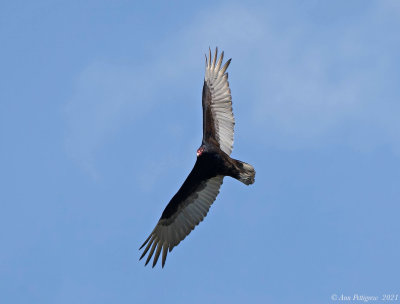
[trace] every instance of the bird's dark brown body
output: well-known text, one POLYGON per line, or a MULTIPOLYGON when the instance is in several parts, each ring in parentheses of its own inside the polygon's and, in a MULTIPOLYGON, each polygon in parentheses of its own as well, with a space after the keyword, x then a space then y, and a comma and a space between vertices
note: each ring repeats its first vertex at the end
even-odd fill
POLYGON ((206 151, 197 157, 194 167, 185 181, 179 190, 174 196, 169 203, 162 214, 161 219, 168 218, 175 213, 178 209, 180 202, 187 199, 196 189, 199 181, 204 181, 217 176, 228 176, 239 179, 242 166, 240 162, 233 159, 217 147, 213 147, 212 150, 206 151))

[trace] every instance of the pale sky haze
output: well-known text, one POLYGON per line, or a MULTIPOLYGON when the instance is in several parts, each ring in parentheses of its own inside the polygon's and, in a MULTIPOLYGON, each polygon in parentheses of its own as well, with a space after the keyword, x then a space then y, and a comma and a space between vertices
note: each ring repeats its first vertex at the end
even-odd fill
POLYGON ((333 303, 332 294, 380 296, 389 293, 399 293, 400 253, 400 9, 400 1, 203 1, 199 2, 87 1, 40 1, 2 1, 0 10, 0 303, 279 303, 333 303), (255 185, 247 187, 227 177, 218 197, 204 221, 168 256, 165 269, 144 267, 138 249, 153 228, 171 197, 176 193, 193 166, 202 134, 201 92, 204 74, 204 53, 216 46, 233 60, 228 70, 236 123, 233 157, 251 163, 257 172, 255 185))

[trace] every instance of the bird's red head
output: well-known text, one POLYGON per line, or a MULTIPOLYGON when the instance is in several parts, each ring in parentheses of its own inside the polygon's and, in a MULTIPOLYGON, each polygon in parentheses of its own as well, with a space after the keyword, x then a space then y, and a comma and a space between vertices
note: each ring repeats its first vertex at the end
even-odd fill
POLYGON ((197 157, 199 157, 204 151, 204 147, 202 146, 198 149, 197 150, 197 157))

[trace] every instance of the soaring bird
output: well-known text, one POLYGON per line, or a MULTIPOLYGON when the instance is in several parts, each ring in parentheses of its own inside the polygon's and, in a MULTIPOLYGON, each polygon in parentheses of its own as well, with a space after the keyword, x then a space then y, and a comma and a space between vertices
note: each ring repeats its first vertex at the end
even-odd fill
POLYGON ((195 165, 181 187, 167 205, 154 229, 139 250, 147 244, 140 258, 141 259, 149 252, 145 265, 149 263, 154 253, 153 267, 155 266, 162 250, 162 267, 164 267, 167 255, 176 246, 203 220, 217 196, 225 176, 230 176, 247 185, 253 184, 255 179, 255 170, 251 165, 230 157, 233 145, 234 126, 235 122, 232 110, 232 100, 226 71, 231 61, 231 58, 221 67, 223 61, 224 51, 217 61, 218 51, 217 47, 213 58, 209 49, 209 57, 205 59, 205 75, 202 94, 203 122, 203 136, 201 145, 197 150, 197 157, 195 165))

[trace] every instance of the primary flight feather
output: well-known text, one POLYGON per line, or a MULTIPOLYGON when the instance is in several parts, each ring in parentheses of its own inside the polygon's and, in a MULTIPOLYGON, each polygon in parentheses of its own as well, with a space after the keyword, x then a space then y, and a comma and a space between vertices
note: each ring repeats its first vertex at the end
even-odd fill
POLYGON ((167 255, 176 246, 202 221, 207 214, 210 207, 217 197, 225 176, 232 177, 247 185, 254 183, 255 171, 251 165, 230 157, 233 148, 234 120, 231 93, 229 86, 227 69, 232 59, 228 59, 222 67, 224 53, 223 51, 217 62, 218 48, 213 58, 209 50, 209 57, 205 61, 205 74, 202 97, 203 119, 203 136, 202 143, 197 152, 197 159, 194 167, 179 190, 170 201, 164 210, 159 221, 140 249, 146 246, 140 260, 148 253, 145 265, 147 265, 154 254, 153 267, 155 266, 162 251, 162 267, 164 267, 167 255))

